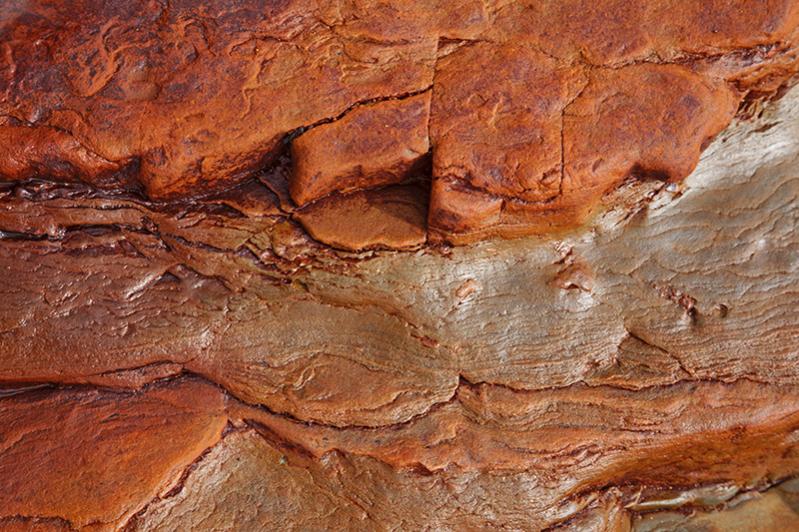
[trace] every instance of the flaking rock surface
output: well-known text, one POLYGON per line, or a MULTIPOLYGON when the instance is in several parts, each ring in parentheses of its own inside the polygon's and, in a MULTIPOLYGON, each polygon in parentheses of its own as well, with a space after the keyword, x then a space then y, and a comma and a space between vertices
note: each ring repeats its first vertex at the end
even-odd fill
MULTIPOLYGON (((431 241, 461 243, 487 237, 552 233, 582 224, 599 209, 602 196, 632 177, 680 181, 694 169, 703 146, 729 124, 742 102, 778 92, 799 71, 799 4, 794 0, 649 1, 634 5, 616 0, 543 0, 539 1, 455 0, 417 3, 411 0, 182 2, 80 0, 76 2, 10 2, 0 15, 0 95, 0 179, 12 182, 35 178, 84 182, 104 190, 137 192, 155 200, 184 200, 230 188, 279 163, 288 143, 293 158, 289 179, 292 198, 299 206, 331 194, 341 195, 421 177, 428 180, 419 199, 426 209, 431 241), (413 163, 432 157, 432 167, 413 163)), ((353 213, 344 205, 341 218, 353 213)))
POLYGON ((355 530, 727 530, 734 526, 778 530, 796 527, 799 466, 799 93, 795 88, 799 1, 383 1, 86 2, 5 2, 0 17, 0 530, 350 529, 355 530))

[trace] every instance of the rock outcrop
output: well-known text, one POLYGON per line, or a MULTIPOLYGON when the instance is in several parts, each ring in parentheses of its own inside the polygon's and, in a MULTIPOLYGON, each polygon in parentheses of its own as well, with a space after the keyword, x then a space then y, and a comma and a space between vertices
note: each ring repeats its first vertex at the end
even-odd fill
POLYGON ((790 529, 798 521, 799 401, 799 90, 791 88, 799 67, 798 1, 470 1, 85 2, 12 2, 0 15, 0 530, 432 529, 713 530, 754 523, 765 529, 790 529))
MULTIPOLYGON (((289 143, 293 157, 290 195, 299 207, 330 194, 344 195, 420 177, 433 178, 418 201, 427 209, 431 242, 464 243, 487 237, 553 233, 581 225, 599 209, 602 197, 630 177, 680 181, 693 170, 703 147, 728 124, 743 101, 778 93, 799 69, 799 6, 795 0, 689 2, 655 1, 633 6, 619 0, 516 2, 456 0, 423 3, 401 0, 242 2, 230 7, 224 2, 198 3, 106 2, 84 0, 70 3, 12 5, 0 25, 6 64, 0 76, 0 178, 11 182, 34 178, 84 182, 104 190, 138 192, 153 200, 185 200, 228 189, 275 165, 289 143), (432 152, 432 172, 423 161, 432 152)), ((353 215, 345 197, 340 217, 353 215)))

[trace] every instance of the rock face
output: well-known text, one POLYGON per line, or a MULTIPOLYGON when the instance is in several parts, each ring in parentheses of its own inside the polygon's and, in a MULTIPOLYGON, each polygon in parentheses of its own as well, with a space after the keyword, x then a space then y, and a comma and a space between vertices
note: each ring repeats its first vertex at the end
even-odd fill
POLYGON ((798 70, 799 4, 795 1, 472 1, 87 2, 11 2, 0 11, 0 461, 0 530, 514 529, 641 530, 791 529, 796 527, 799 417, 799 91, 790 87, 798 70))
MULTIPOLYGON (((616 0, 487 1, 453 0, 420 3, 406 0, 239 2, 106 2, 85 0, 65 3, 12 3, 0 20, 5 65, 0 73, 0 178, 12 182, 34 178, 84 182, 100 189, 143 193, 149 199, 185 200, 230 188, 275 165, 288 142, 293 156, 290 196, 300 206, 332 194, 344 194, 403 181, 425 173, 433 180, 419 201, 426 206, 431 241, 461 243, 487 237, 552 233, 580 225, 599 208, 602 196, 630 177, 680 181, 694 169, 701 149, 729 123, 742 101, 777 92, 799 69, 799 4, 794 0, 653 1, 636 7, 616 0), (416 164, 431 150, 433 172, 424 172, 416 164)), ((346 204, 340 216, 353 215, 346 204)))
POLYGON ((293 167, 290 188, 292 198, 296 204, 302 206, 334 193, 345 194, 350 192, 401 183, 424 171, 421 165, 430 148, 428 135, 430 104, 430 91, 417 96, 359 107, 340 120, 320 126, 300 136, 292 142, 293 167))

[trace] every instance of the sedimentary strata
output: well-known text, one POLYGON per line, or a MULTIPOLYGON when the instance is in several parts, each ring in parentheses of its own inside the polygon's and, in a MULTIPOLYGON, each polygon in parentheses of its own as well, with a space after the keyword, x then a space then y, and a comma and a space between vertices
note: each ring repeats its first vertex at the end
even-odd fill
POLYGON ((791 1, 735 2, 317 2, 297 1, 261 3, 14 3, 0 14, 0 431, 0 530, 126 529, 556 529, 593 530, 714 529, 747 522, 778 529, 796 521, 797 431, 799 427, 799 312, 799 93, 793 88, 799 4, 791 1))

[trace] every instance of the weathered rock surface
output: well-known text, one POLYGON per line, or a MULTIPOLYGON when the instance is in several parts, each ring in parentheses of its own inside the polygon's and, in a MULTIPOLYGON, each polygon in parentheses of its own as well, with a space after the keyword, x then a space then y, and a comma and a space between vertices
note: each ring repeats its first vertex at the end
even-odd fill
POLYGON ((137 529, 421 529, 726 530, 738 526, 780 531, 796 521, 799 430, 799 92, 785 85, 796 72, 797 2, 316 2, 295 0, 279 3, 140 5, 136 3, 14 4, 0 14, 0 175, 0 530, 137 529), (378 128, 387 117, 408 119, 407 128, 378 128))
POLYGON ((106 528, 123 523, 153 498, 168 491, 169 483, 177 483, 185 469, 207 448, 212 446, 220 439, 226 420, 220 395, 212 385, 194 381, 183 381, 170 386, 154 386, 139 394, 109 392, 81 389, 22 389, 3 398, 0 419, 2 426, 2 451, 0 455, 0 476, 3 488, 0 498, 3 518, 18 517, 65 521, 75 527, 106 528))
POLYGON ((430 2, 368 0, 346 1, 292 0, 278 3, 248 0, 229 7, 226 2, 106 2, 83 0, 59 4, 15 3, 0 15, 4 63, 0 76, 0 177, 11 182, 33 178, 79 181, 107 190, 139 191, 152 199, 186 199, 233 187, 275 164, 288 142, 295 158, 290 193, 299 206, 333 193, 345 193, 402 181, 429 149, 433 157, 429 222, 432 240, 459 243, 487 237, 543 234, 578 226, 597 210, 602 196, 631 176, 680 181, 693 170, 702 147, 729 123, 741 101, 779 92, 799 70, 799 6, 795 0, 689 2, 660 0, 635 6, 616 0, 487 1, 457 0, 430 2))
MULTIPOLYGON (((680 187, 630 184, 613 201, 618 206, 586 230, 552 240, 498 241, 447 251, 343 253, 309 241, 280 208, 279 176, 271 175, 260 184, 174 211, 141 200, 109 197, 82 187, 32 183, 7 189, 2 200, 2 318, 0 378, 7 383, 2 405, 4 527, 115 527, 127 519, 131 528, 265 528, 280 522, 290 528, 539 528, 614 529, 633 526, 685 527, 689 510, 733 504, 799 471, 795 432, 799 429, 798 318, 796 311, 799 100, 794 90, 755 120, 740 123, 711 145, 697 171, 680 187), (248 203, 258 186, 272 206, 248 203), (80 386, 38 389, 39 382, 80 386), (207 387, 186 372, 221 385, 207 387)), ((749 511, 787 520, 786 506, 770 495, 749 511)), ((728 518, 700 512, 697 527, 728 518)))
POLYGON ((372 190, 360 191, 346 196, 324 199, 297 212, 294 216, 313 238, 339 249, 355 251, 379 248, 400 249, 418 248, 426 242, 426 203, 424 193, 418 185, 408 185, 372 190))
POLYGON ((391 100, 361 107, 353 111, 340 120, 319 126, 300 136, 292 142, 292 157, 294 165, 291 183, 292 199, 301 206, 334 193, 345 194, 351 192, 401 183, 424 172, 423 164, 430 147, 428 139, 430 91, 419 95, 400 100, 391 100))

